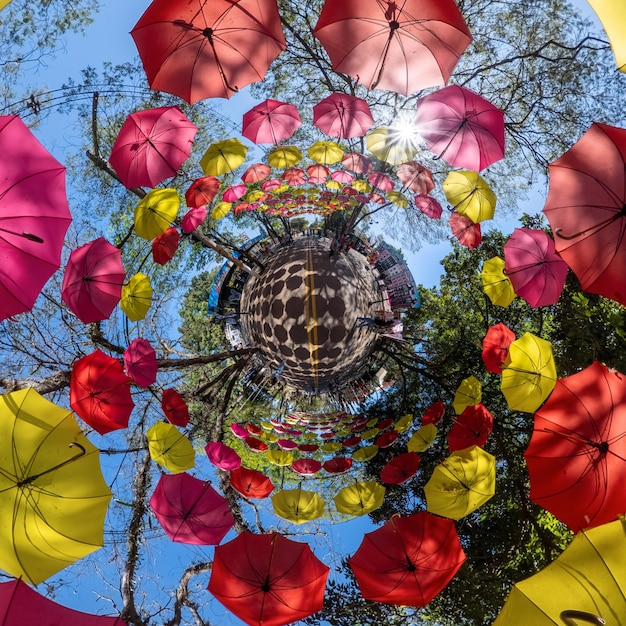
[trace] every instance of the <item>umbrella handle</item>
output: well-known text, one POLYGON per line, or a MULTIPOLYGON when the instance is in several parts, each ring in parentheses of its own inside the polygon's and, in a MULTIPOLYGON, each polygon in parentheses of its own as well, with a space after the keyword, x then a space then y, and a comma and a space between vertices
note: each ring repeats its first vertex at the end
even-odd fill
POLYGON ((597 626, 602 626, 606 624, 606 621, 600 617, 591 613, 574 610, 567 610, 560 613, 560 619, 568 626, 577 626, 576 621, 581 620, 597 626))

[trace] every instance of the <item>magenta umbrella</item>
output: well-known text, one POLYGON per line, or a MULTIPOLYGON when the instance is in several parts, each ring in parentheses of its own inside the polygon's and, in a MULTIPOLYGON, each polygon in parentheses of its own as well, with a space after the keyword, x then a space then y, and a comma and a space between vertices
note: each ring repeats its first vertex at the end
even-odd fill
POLYGON ((70 254, 63 279, 61 297, 75 315, 85 324, 108 319, 121 298, 121 292, 125 277, 125 273, 122 263, 121 251, 101 237, 74 250, 70 254))
POLYGON ((441 217, 443 210, 439 202, 433 197, 426 194, 417 194, 414 198, 414 204, 423 214, 430 218, 437 219, 441 217))
POLYGON ((183 162, 189 157, 192 143, 198 129, 177 106, 171 106, 140 111, 130 114, 121 128, 113 146, 109 162, 126 188, 143 187, 153 188, 166 179, 175 176, 183 162))
POLYGON ((212 488, 208 481, 202 481, 184 472, 176 474, 162 474, 150 501, 150 505, 159 522, 172 541, 195 545, 218 545, 234 524, 234 521, 227 500, 212 488))
POLYGON ((555 304, 561 294, 566 278, 568 266, 556 252, 554 242, 544 231, 525 228, 516 228, 504 247, 505 267, 504 271, 511 281, 515 292, 533 307, 537 307, 555 304))
POLYGON ((456 85, 451 85, 417 100, 417 111, 415 120, 416 130, 425 141, 428 149, 451 165, 472 170, 478 172, 504 157, 505 148, 504 129, 504 115, 498 108, 477 94, 463 87, 456 85))
POLYGON ((301 120, 298 109, 293 105, 272 99, 268 99, 243 114, 242 135, 256 144, 267 143, 277 143, 292 136, 295 131, 301 124, 301 120))
POLYGON ((363 99, 343 93, 335 92, 325 98, 313 107, 313 124, 328 136, 346 139, 354 137, 363 137, 372 126, 374 122, 368 103, 363 99))
POLYGON ((124 366, 127 375, 133 379, 134 383, 141 387, 146 388, 155 382, 158 369, 155 350, 147 339, 136 338, 130 344, 125 351, 123 356, 124 366))
POLYGON ((45 283, 60 266, 61 252, 65 235, 71 221, 65 190, 65 169, 39 142, 31 132, 17 116, 0 116, 0 255, 2 270, 0 278, 0 320, 28 311, 32 308, 45 283))
POLYGON ((205 451, 210 462, 217 467, 225 471, 236 469, 241 466, 241 459, 238 453, 232 448, 221 442, 211 441, 205 447, 205 451))

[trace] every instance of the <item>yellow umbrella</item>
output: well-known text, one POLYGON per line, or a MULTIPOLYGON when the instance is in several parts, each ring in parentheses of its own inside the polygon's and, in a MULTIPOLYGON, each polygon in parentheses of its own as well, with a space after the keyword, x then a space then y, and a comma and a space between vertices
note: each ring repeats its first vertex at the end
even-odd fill
POLYGON ((626 72, 626 7, 623 2, 616 0, 587 0, 599 18, 608 37, 615 56, 618 71, 626 72))
POLYGON ((418 429, 411 437, 407 443, 408 451, 418 453, 423 452, 430 448, 434 442, 437 434, 437 428, 435 424, 427 424, 418 429))
POLYGON ((375 481, 369 481, 367 482, 357 482, 340 490, 334 498, 336 510, 347 515, 360 516, 370 513, 382 505, 386 491, 385 487, 375 481))
POLYGON ((316 493, 299 489, 293 490, 282 490, 272 496, 272 503, 275 514, 280 517, 296 524, 299 524, 317 519, 323 515, 326 504, 324 500, 316 493))
POLYGON ((253 190, 248 193, 245 198, 247 202, 255 202, 261 198, 265 195, 265 192, 264 192, 260 190, 253 190))
POLYGON ((188 438, 182 433, 172 424, 161 422, 156 422, 146 433, 148 444, 149 454, 154 461, 174 474, 186 471, 194 467, 195 461, 195 453, 192 445, 188 438))
POLYGON ((366 426, 369 428, 371 428, 377 425, 379 420, 377 419, 379 418, 372 418, 366 422, 366 426))
POLYGON ((123 284, 121 294, 120 307, 129 320, 134 322, 144 319, 151 305, 152 297, 152 288, 149 277, 140 272, 132 276, 128 283, 123 284))
POLYGON ((278 441, 279 438, 275 433, 265 432, 261 434, 261 437, 266 441, 270 443, 274 443, 278 441))
POLYGON ((372 191, 373 187, 368 181, 364 180, 355 180, 351 185, 351 187, 358 191, 362 193, 368 193, 372 191))
POLYGON ((232 203, 222 201, 215 206, 212 211, 212 219, 217 220, 221 219, 227 215, 230 211, 232 207, 232 203))
POLYGON ((380 431, 378 428, 375 427, 362 432, 360 436, 362 440, 369 440, 373 439, 379 435, 380 431))
POLYGON ((510 409, 532 413, 536 411, 551 393, 556 384, 557 376, 551 346, 549 342, 527 332, 520 338, 512 342, 509 347, 507 356, 502 368, 501 388, 510 409))
POLYGON ((321 450, 325 452, 332 453, 339 451, 342 447, 343 447, 341 443, 337 442, 326 442, 321 446, 321 450))
POLYGON ((390 127, 383 126, 372 131, 366 135, 367 148, 375 157, 392 165, 397 165, 412 160, 417 153, 418 149, 413 139, 390 127))
POLYGON ((478 173, 471 171, 463 171, 451 170, 442 184, 443 190, 448 201, 459 214, 463 215, 475 223, 485 221, 493 218, 496 206, 496 196, 486 182, 478 173))
POLYGON ((453 402, 453 407, 457 415, 461 415, 467 406, 474 406, 480 403, 482 395, 482 384, 474 376, 470 376, 462 381, 457 390, 453 402))
POLYGON ((0 569, 35 585, 102 546, 104 518, 112 495, 102 476, 99 451, 84 436, 71 411, 51 403, 31 388, 0 395, 0 569))
POLYGON ((310 159, 318 163, 325 164, 331 164, 336 163, 342 159, 344 152, 335 142, 329 141, 318 141, 311 146, 308 150, 308 155, 310 159))
POLYGON ((357 461, 361 462, 365 462, 370 460, 375 457, 379 450, 378 445, 369 445, 358 449, 352 454, 352 458, 357 461))
POLYGON ((0 0, 0 10, 7 6, 10 2, 12 0, 0 0))
POLYGON ((241 141, 236 138, 225 139, 211 144, 201 159, 200 164, 206 176, 218 176, 232 172, 245 161, 248 149, 241 141))
POLYGON ((134 216, 134 228, 137 235, 147 240, 151 240, 164 233, 176 218, 180 204, 180 200, 175 189, 153 189, 142 198, 135 209, 134 216))
POLYGON ((302 159, 302 153, 296 146, 285 146, 274 149, 268 156, 268 163, 271 167, 279 169, 285 169, 297 165, 302 159))
POLYGON ((269 450, 267 453, 267 457, 268 461, 274 465, 281 466, 290 466, 294 459, 293 454, 287 451, 283 450, 269 450))
POLYGON ((402 208, 406 208, 409 204, 408 200, 405 195, 397 191, 390 190, 386 193, 387 199, 393 204, 402 208))
POLYGON ((626 570, 623 556, 626 552, 626 525, 623 518, 609 523, 579 532, 572 542, 560 556, 545 568, 533 576, 515 584, 501 612, 492 626, 552 626, 575 625, 581 622, 611 626, 623 626, 626 613, 626 570))
POLYGON ((413 414, 406 414, 395 423, 394 428, 397 432, 403 432, 409 429, 413 423, 413 414))
POLYGON ((444 462, 435 467, 431 476, 424 488, 427 502, 427 510, 432 513, 453 519, 458 520, 468 515, 490 499, 495 494, 495 458, 478 446, 471 447, 453 452, 444 462))
POLYGON ((483 285, 483 290, 493 304, 498 306, 505 307, 509 306, 516 296, 512 283, 509 277, 504 274, 505 263, 503 259, 499 257, 494 257, 484 262, 481 274, 481 278, 483 285))
POLYGON ((335 180, 329 180, 325 182, 325 186, 329 189, 334 190, 334 191, 342 189, 345 186, 335 180))

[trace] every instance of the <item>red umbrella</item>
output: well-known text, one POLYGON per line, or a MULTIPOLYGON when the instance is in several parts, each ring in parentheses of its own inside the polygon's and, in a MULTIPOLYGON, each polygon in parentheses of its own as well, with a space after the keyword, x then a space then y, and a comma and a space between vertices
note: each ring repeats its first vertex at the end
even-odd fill
POLYGON ((260 452, 264 452, 268 450, 268 446, 265 442, 255 437, 249 436, 244 439, 246 444, 251 451, 259 453, 260 452))
POLYGON ((530 497, 533 501, 552 513, 574 531, 603 524, 613 520, 626 510, 624 502, 624 486, 626 482, 626 440, 624 425, 626 421, 626 380, 623 375, 596 362, 585 369, 569 377, 558 379, 550 397, 535 415, 533 433, 525 455, 531 483, 530 497))
POLYGON ((121 292, 125 277, 120 250, 101 237, 74 250, 70 253, 63 280, 61 295, 63 300, 74 314, 85 324, 108 319, 121 298, 121 292))
POLYGON ((189 423, 189 409, 181 394, 174 389, 165 389, 162 394, 161 407, 166 417, 170 423, 177 426, 184 427, 189 423))
POLYGON ((493 428, 493 416, 481 403, 466 407, 460 415, 456 417, 452 428, 449 432, 447 437, 449 451, 461 450, 475 445, 480 446, 484 445, 493 428))
POLYGON ((453 0, 406 0, 400 4, 391 0, 326 0, 313 33, 326 49, 334 70, 354 77, 369 89, 383 89, 407 95, 427 87, 445 84, 461 55, 471 41, 471 36, 464 20, 453 0))
POLYGON ((416 161, 400 164, 397 170, 397 176, 406 188, 417 194, 427 194, 435 188, 432 172, 416 161))
POLYGON ((322 132, 331 137, 347 139, 355 137, 363 137, 372 126, 374 122, 368 103, 363 99, 351 95, 335 92, 313 106, 313 122, 322 132))
POLYGON ((555 251, 555 243, 544 231, 525 228, 516 228, 504 246, 505 268, 504 272, 510 279, 516 294, 523 298, 532 307, 547 306, 557 302, 564 286, 568 269, 567 265, 555 251))
POLYGON ((2 276, 0 280, 0 320, 28 311, 32 308, 45 283, 59 267, 64 237, 71 221, 65 190, 65 169, 41 144, 17 116, 0 116, 0 257, 2 261, 2 276))
POLYGON ((449 221, 453 234, 462 245, 471 249, 476 248, 482 241, 482 237, 481 228, 479 223, 474 223, 468 218, 452 210, 449 221))
POLYGON ((274 486, 269 478, 256 470, 246 468, 242 466, 230 472, 230 485, 246 498, 265 498, 272 492, 274 486))
POLYGON ((398 485, 406 482, 412 478, 417 472, 421 460, 419 455, 414 452, 407 452, 396 456, 386 463, 380 474, 381 482, 388 484, 394 484, 398 485))
POLYGON ((98 349, 90 354, 74 362, 70 380, 70 406, 80 418, 102 435, 114 430, 126 428, 134 405, 131 395, 130 386, 131 380, 123 371, 120 361, 103 353, 98 349))
POLYGON ((360 591, 365 599, 394 604, 413 606, 425 606, 443 589, 454 576, 465 560, 453 520, 440 517, 422 511, 409 516, 393 517, 380 528, 372 532, 366 533, 358 550, 349 560, 349 564, 355 574, 360 591))
POLYGON ((325 461, 322 467, 325 471, 332 474, 338 474, 342 473, 346 471, 352 467, 352 459, 345 457, 336 457, 325 461))
POLYGON ((427 408, 422 417, 422 426, 430 424, 437 424, 443 417, 445 413, 445 403, 438 401, 432 404, 427 408))
POLYGON ((312 453, 316 452, 319 448, 319 444, 314 444, 304 443, 298 445, 298 449, 302 452, 308 453, 312 453))
POLYGON ((216 547, 208 590, 225 606, 248 625, 281 626, 298 621, 322 609, 325 589, 329 568, 316 558, 308 544, 292 541, 276 533, 258 535, 243 531, 239 536, 227 543, 216 547))
POLYGON ((162 234, 156 237, 152 243, 152 253, 154 262, 160 265, 164 265, 172 259, 178 248, 180 239, 180 235, 175 227, 171 226, 162 234))
POLYGON ((292 136, 295 131, 301 124, 301 120, 298 109, 293 105, 272 99, 268 99, 243 114, 242 129, 242 135, 256 144, 269 143, 277 143, 292 136))
POLYGON ((198 129, 177 106, 170 106, 144 110, 130 114, 121 128, 112 149, 109 162, 126 188, 143 187, 154 188, 161 182, 176 175, 183 162, 189 158, 193 141, 198 129))
POLYGON ((125 622, 119 617, 112 617, 88 614, 65 607, 39 594, 20 579, 15 579, 0 583, 0 625, 5 626, 29 626, 33 625, 42 626, 127 626, 125 622))
POLYGON ((292 462, 291 467, 292 470, 300 475, 307 476, 316 474, 322 467, 322 463, 317 460, 309 458, 302 458, 296 460, 292 462))
POLYGON ((482 357, 488 372, 492 372, 495 374, 502 374, 502 366, 509 352, 509 347, 515 340, 515 333, 509 328, 501 322, 494 326, 490 326, 483 340, 483 348, 482 357))
POLYGON ((221 442, 217 442, 209 442, 205 447, 206 454, 211 463, 220 469, 227 471, 234 470, 241 466, 241 458, 234 449, 221 442))
POLYGON ((276 0, 153 0, 130 33, 138 49, 151 88, 178 95, 189 103, 212 97, 231 97, 234 93, 253 82, 262 80, 270 64, 286 46, 279 17, 276 0))
POLYGON ((187 206, 191 208, 195 208, 209 204, 217 194, 220 187, 220 182, 215 176, 207 176, 194 180, 185 193, 185 198, 187 206))
POLYGON ((271 168, 265 164, 259 163, 251 166, 242 174, 241 178, 245 184, 251 184, 259 182, 265 179, 269 176, 271 172, 271 168))
POLYGON ((385 448, 390 446, 397 440, 399 433, 395 430, 390 430, 390 431, 383 433, 377 437, 374 444, 380 448, 385 448))
POLYGON ((125 351, 123 356, 124 366, 126 373, 138 386, 146 388, 155 383, 158 369, 158 364, 156 358, 156 352, 148 340, 139 338, 135 338, 125 351))
POLYGON ((469 169, 478 172, 504 157, 505 148, 504 131, 504 115, 499 109, 477 94, 463 87, 456 85, 451 85, 418 99, 415 123, 416 130, 425 141, 427 148, 453 166, 469 169))
POLYGON ((625 174, 626 130, 602 124, 594 123, 578 142, 558 159, 549 165, 549 189, 544 211, 550 223, 555 238, 556 250, 576 275, 585 291, 602 295, 626 305, 626 289, 623 282, 626 271, 626 248, 623 244, 626 227, 626 178, 625 174))
POLYGON ((211 487, 208 481, 202 481, 184 472, 176 474, 162 474, 150 500, 150 505, 156 517, 170 539, 176 542, 195 545, 218 545, 235 523, 229 507, 228 501, 211 487))
POLYGON ((441 217, 443 210, 439 202, 434 198, 428 195, 419 194, 414 197, 414 204, 423 214, 430 218, 437 219, 441 217))

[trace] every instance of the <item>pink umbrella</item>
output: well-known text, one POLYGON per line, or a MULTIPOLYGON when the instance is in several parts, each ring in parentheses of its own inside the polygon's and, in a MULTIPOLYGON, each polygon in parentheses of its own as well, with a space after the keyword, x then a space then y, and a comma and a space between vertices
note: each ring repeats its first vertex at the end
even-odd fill
POLYGON ((483 446, 491 432, 493 427, 493 415, 481 404, 466 407, 462 413, 456 418, 453 426, 448 435, 448 447, 450 451, 462 450, 474 445, 483 446))
POLYGON ((113 146, 109 162, 127 188, 140 187, 155 187, 164 180, 175 176, 183 162, 189 157, 192 144, 198 129, 177 106, 170 106, 136 112, 129 115, 121 128, 113 146))
POLYGON ((185 198, 187 206, 191 208, 195 208, 209 204, 218 193, 220 186, 220 182, 215 176, 207 176, 194 180, 185 193, 185 198))
POLYGON ((284 171, 281 177, 283 180, 287 181, 290 185, 297 186, 304 184, 306 181, 305 171, 300 168, 293 167, 288 169, 284 171))
POLYGON ((453 234, 462 245, 471 249, 476 248, 482 241, 482 236, 480 224, 472 222, 470 219, 452 210, 449 221, 453 234))
POLYGON ((155 350, 147 339, 135 338, 125 351, 123 357, 126 374, 140 387, 146 388, 155 382, 158 369, 155 350))
POLYGON ((70 253, 63 280, 61 295, 63 300, 77 317, 85 324, 108 319, 121 298, 121 292, 125 277, 120 250, 101 237, 74 250, 70 253))
POLYGON ((423 214, 430 218, 437 219, 441 217, 443 210, 439 202, 431 196, 423 194, 419 194, 414 197, 414 204, 423 214))
POLYGON ((354 137, 363 137, 374 123, 368 103, 363 99, 346 94, 335 92, 321 101, 313 107, 313 124, 328 136, 346 139, 354 137))
POLYGON ((234 524, 228 501, 211 487, 209 482, 204 482, 184 472, 176 474, 162 474, 150 501, 150 505, 156 517, 170 539, 176 542, 194 545, 218 545, 234 524))
POLYGON ((427 194, 435 188, 432 172, 416 161, 400 164, 397 170, 397 176, 405 187, 417 194, 427 194))
POLYGON ((279 439, 277 442, 278 447, 279 447, 284 450, 290 451, 295 449, 299 446, 298 445, 297 443, 291 440, 285 439, 279 439))
POLYGON ((333 171, 331 175, 332 180, 336 181, 342 184, 351 184, 354 180, 354 176, 350 173, 343 170, 333 171))
POLYGON ((41 144, 17 116, 0 116, 0 246, 2 276, 0 280, 0 321, 32 309, 37 297, 48 280, 60 266, 61 251, 65 235, 71 221, 65 190, 65 169, 41 144))
POLYGON ((248 190, 247 185, 243 184, 234 184, 225 189, 222 195, 222 200, 226 202, 235 202, 242 198, 246 194, 248 190))
POLYGON ((235 469, 241 466, 241 458, 234 449, 221 442, 217 442, 213 441, 208 443, 205 447, 206 454, 211 463, 220 469, 227 471, 235 469))
POLYGON ((504 157, 505 148, 504 131, 504 115, 499 109, 477 94, 463 87, 456 85, 450 85, 417 100, 416 130, 426 142, 427 148, 453 166, 470 169, 478 172, 504 157))
POLYGON ((510 278, 515 292, 533 307, 547 306, 557 302, 565 283, 568 267, 555 250, 555 243, 543 230, 533 230, 525 228, 516 228, 504 247, 505 267, 505 274, 510 278))
POLYGON ((371 171, 373 166, 371 160, 367 157, 361 154, 355 153, 348 153, 342 159, 342 163, 345 168, 356 173, 367 173, 371 171))
POLYGON ((271 172, 271 168, 265 164, 259 163, 251 166, 242 174, 241 178, 243 182, 247 184, 251 184, 259 182, 263 180, 269 176, 271 172))
POLYGON ((234 423, 229 426, 233 435, 240 439, 244 439, 248 436, 248 432, 242 424, 234 423))
POLYGON ((170 423, 177 426, 184 427, 189 423, 189 409, 181 394, 174 389, 165 389, 162 394, 161 407, 166 417, 170 423))
POLYGON ((310 177, 309 182, 313 184, 323 184, 327 179, 330 175, 330 169, 322 164, 313 164, 308 166, 306 171, 309 177, 310 177))
POLYGON ((205 219, 207 214, 207 210, 205 206, 199 206, 201 207, 190 208, 183 217, 181 223, 181 229, 184 233, 188 233, 192 232, 202 224, 205 219))
POLYGON ((367 179, 373 186, 382 191, 389 191, 394 188, 394 184, 391 178, 386 174, 379 172, 374 172, 368 173, 367 179))
POLYGON ((265 143, 277 143, 292 136, 295 131, 302 123, 297 108, 290 104, 271 99, 267 100, 255 106, 243 115, 242 135, 256 144, 265 143))
POLYGON ((322 463, 317 460, 309 458, 302 458, 296 460, 292 462, 291 467, 293 471, 299 474, 304 476, 313 475, 319 471, 322 467, 322 463))
POLYGON ((180 239, 180 236, 176 227, 171 226, 162 234, 156 237, 152 243, 152 254, 154 262, 160 265, 164 265, 172 259, 178 248, 180 239))

